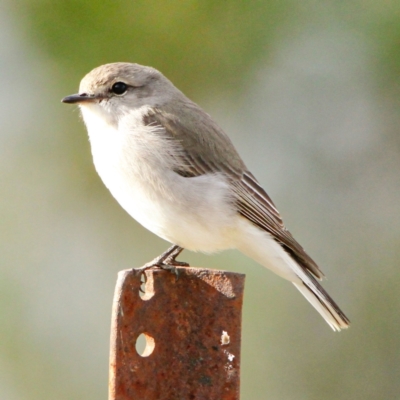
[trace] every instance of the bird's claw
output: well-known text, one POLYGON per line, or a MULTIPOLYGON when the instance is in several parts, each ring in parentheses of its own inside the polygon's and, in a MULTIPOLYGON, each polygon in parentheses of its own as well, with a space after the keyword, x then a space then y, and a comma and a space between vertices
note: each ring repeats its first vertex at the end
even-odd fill
MULTIPOLYGON (((176 257, 182 252, 183 248, 177 246, 173 246, 161 255, 150 262, 139 268, 135 269, 137 271, 141 271, 144 285, 147 281, 146 270, 154 268, 159 268, 164 270, 168 270, 174 273, 179 278, 179 272, 177 267, 188 267, 189 263, 176 260, 176 257)), ((144 291, 140 289, 142 292, 144 291)))

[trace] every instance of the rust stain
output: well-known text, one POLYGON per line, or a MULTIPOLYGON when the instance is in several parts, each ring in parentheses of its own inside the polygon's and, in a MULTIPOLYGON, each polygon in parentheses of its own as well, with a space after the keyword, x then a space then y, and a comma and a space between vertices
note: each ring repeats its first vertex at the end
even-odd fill
POLYGON ((109 400, 239 400, 241 325, 241 313, 245 275, 230 272, 182 267, 178 268, 178 276, 168 271, 154 269, 146 271, 147 281, 144 286, 139 271, 127 270, 119 272, 113 305, 110 358, 109 400), (136 340, 141 334, 145 335, 147 344, 144 354, 139 355, 136 349, 136 340), (139 295, 140 285, 145 287, 145 294, 139 295))

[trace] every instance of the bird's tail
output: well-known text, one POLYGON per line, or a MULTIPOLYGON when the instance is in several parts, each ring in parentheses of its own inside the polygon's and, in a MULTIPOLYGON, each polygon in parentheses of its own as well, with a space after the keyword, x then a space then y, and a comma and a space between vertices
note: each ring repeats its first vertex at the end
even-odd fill
POLYGON ((293 255, 286 251, 283 246, 268 233, 246 222, 241 231, 245 233, 240 238, 236 246, 242 252, 280 276, 292 282, 297 288, 336 332, 349 326, 349 320, 320 284, 317 279, 323 276, 314 262, 303 254, 296 259, 293 255), (319 272, 319 276, 315 275, 314 272, 319 272), (308 265, 311 261, 313 266, 308 265))
POLYGON ((350 321, 324 289, 310 273, 307 273, 308 277, 300 283, 296 282, 292 282, 296 287, 311 304, 321 315, 334 331, 339 331, 348 328, 350 321))

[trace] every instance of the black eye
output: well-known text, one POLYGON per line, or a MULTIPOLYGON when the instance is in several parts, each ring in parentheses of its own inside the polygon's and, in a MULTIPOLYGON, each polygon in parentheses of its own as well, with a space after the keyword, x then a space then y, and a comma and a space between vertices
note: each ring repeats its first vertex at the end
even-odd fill
POLYGON ((113 93, 117 95, 121 95, 125 93, 127 91, 128 87, 125 83, 121 82, 117 82, 115 83, 114 83, 111 89, 113 93))

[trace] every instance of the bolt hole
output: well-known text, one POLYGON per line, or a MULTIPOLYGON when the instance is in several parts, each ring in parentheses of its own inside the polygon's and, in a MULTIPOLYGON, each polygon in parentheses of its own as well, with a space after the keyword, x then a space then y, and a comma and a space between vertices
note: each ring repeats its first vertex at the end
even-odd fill
POLYGON ((142 333, 137 338, 135 347, 138 354, 142 357, 147 357, 151 355, 154 350, 155 346, 155 341, 153 337, 146 333, 142 333))
POLYGON ((140 279, 140 288, 139 295, 142 299, 144 297, 146 293, 146 289, 145 276, 144 274, 141 274, 140 279))
POLYGON ((151 299, 154 295, 154 283, 153 272, 151 271, 144 271, 140 276, 140 286, 139 295, 142 300, 146 301, 151 299))

